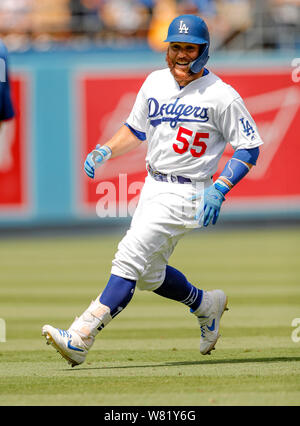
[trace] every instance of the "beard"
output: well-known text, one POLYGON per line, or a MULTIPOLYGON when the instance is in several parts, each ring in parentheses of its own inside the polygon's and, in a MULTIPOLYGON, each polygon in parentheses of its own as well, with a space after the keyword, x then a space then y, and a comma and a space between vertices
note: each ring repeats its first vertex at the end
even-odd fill
POLYGON ((171 60, 170 56, 169 55, 169 50, 168 48, 166 55, 166 61, 171 73, 176 81, 180 86, 184 86, 198 77, 197 75, 191 72, 190 67, 185 70, 176 68, 176 62, 171 60))

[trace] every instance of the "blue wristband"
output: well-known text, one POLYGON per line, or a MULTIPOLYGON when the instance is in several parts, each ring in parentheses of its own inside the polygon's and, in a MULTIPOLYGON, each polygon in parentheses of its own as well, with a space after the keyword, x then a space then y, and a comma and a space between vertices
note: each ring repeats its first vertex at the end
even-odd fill
POLYGON ((227 162, 223 171, 219 177, 214 184, 215 188, 219 190, 224 195, 228 193, 232 187, 238 183, 249 171, 252 165, 255 165, 259 154, 259 147, 249 149, 243 149, 235 151, 233 157, 227 162))
POLYGON ((240 160, 236 158, 231 158, 226 164, 224 170, 216 181, 214 185, 217 189, 225 195, 230 191, 234 185, 235 185, 249 172, 250 168, 247 164, 240 160))

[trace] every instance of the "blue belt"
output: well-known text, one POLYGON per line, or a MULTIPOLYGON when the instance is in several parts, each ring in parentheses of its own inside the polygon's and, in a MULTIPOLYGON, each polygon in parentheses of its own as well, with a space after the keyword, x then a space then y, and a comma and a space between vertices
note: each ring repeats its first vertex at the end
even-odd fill
POLYGON ((149 173, 155 180, 159 181, 168 182, 170 181, 174 183, 184 184, 187 183, 192 183, 191 179, 181 176, 174 175, 170 175, 164 174, 159 172, 152 169, 150 165, 149 166, 148 164, 147 169, 149 173))

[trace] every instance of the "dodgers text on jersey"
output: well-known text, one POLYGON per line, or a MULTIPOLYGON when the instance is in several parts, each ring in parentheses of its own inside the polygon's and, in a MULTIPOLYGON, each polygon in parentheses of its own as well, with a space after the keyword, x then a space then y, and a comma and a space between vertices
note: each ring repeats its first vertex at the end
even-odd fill
POLYGON ((179 102, 180 97, 176 99, 175 102, 167 104, 163 103, 161 106, 156 98, 152 97, 148 99, 148 118, 150 118, 150 124, 155 127, 164 122, 169 122, 171 127, 175 128, 178 122, 207 122, 209 119, 208 112, 208 108, 198 106, 188 105, 179 102))

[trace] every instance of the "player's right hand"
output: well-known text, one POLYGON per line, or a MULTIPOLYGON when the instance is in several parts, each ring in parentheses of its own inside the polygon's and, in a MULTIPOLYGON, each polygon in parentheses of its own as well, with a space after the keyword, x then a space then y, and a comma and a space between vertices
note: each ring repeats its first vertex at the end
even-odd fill
POLYGON ((92 158, 92 153, 89 153, 85 160, 84 167, 85 172, 90 178, 94 178, 95 170, 95 166, 94 162, 92 158))
POLYGON ((109 147, 105 146, 101 147, 98 143, 95 150, 88 154, 85 161, 84 166, 85 173, 91 178, 93 179, 95 175, 95 169, 98 168, 102 164, 109 159, 111 155, 111 151, 109 147))

